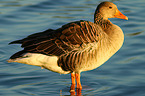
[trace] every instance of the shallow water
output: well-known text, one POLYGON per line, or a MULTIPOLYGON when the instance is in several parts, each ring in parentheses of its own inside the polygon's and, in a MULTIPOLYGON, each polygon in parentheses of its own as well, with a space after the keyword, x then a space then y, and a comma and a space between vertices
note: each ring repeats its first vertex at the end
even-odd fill
MULTIPOLYGON (((16 63, 7 63, 6 61, 12 54, 21 49, 19 45, 8 45, 9 42, 14 40, 23 38, 28 35, 34 33, 43 31, 49 28, 57 29, 62 25, 72 21, 80 20, 80 19, 92 21, 93 23, 93 14, 96 7, 102 0, 1 0, 0 3, 0 69, 0 95, 3 96, 53 96, 69 96, 70 79, 70 75, 62 75, 34 66, 16 63)), ((111 19, 112 22, 120 26, 123 30, 125 34, 125 41, 123 47, 108 61, 100 67, 94 70, 86 72, 82 72, 81 79, 83 87, 82 94, 84 96, 145 96, 145 60, 145 40, 144 42, 145 34, 145 11, 144 13, 145 0, 110 0, 117 4, 120 11, 126 15, 130 19, 128 21, 117 19, 111 19)))

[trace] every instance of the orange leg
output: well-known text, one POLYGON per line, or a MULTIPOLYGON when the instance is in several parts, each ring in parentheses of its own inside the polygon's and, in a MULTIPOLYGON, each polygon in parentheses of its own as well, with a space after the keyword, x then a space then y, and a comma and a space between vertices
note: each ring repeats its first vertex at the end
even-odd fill
POLYGON ((75 73, 75 75, 77 83, 77 89, 80 89, 81 91, 82 88, 80 80, 80 73, 75 73))
POLYGON ((72 82, 70 92, 71 96, 82 96, 81 93, 82 88, 80 80, 80 73, 74 73, 76 74, 72 73, 71 74, 71 84, 72 82), (77 89, 76 92, 77 90, 77 95, 75 95, 75 78, 77 82, 77 89))
POLYGON ((71 73, 71 87, 70 92, 75 92, 75 74, 73 73, 71 73))

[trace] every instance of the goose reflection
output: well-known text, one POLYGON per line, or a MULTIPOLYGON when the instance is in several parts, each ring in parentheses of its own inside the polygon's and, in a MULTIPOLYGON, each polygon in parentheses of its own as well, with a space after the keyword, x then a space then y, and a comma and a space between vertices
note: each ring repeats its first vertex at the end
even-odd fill
POLYGON ((72 88, 70 91, 70 95, 73 96, 82 96, 81 93, 82 95, 81 91, 83 90, 79 89, 76 89, 76 93, 75 91, 75 87, 72 91, 72 88))

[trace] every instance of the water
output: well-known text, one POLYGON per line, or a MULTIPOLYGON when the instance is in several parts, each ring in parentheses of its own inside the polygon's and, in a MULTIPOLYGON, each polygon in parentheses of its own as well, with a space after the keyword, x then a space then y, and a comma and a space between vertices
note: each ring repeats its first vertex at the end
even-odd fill
MULTIPOLYGON (((6 61, 12 54, 21 49, 19 45, 8 45, 9 42, 14 40, 23 38, 28 35, 37 32, 43 31, 49 28, 57 29, 62 25, 72 21, 80 20, 80 19, 92 21, 93 23, 93 14, 96 7, 102 0, 1 0, 0 3, 0 69, 0 95, 3 96, 65 96, 69 96, 70 79, 70 75, 62 75, 55 73, 49 71, 38 67, 23 64, 15 63, 7 63, 6 61)), ((144 40, 145 36, 145 11, 144 13, 145 0, 110 0, 117 4, 122 13, 124 13, 129 19, 128 21, 117 19, 111 19, 112 22, 120 26, 123 30, 125 34, 125 41, 123 47, 108 61, 100 67, 94 70, 82 73, 81 79, 83 87, 82 94, 84 96, 144 96, 145 92, 145 64, 144 66, 145 58, 145 44, 144 40)))

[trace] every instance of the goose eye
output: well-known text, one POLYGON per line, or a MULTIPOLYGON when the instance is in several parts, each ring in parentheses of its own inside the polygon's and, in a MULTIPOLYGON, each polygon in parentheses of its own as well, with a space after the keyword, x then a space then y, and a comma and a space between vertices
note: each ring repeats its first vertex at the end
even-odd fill
POLYGON ((112 9, 111 5, 109 8, 112 9))

